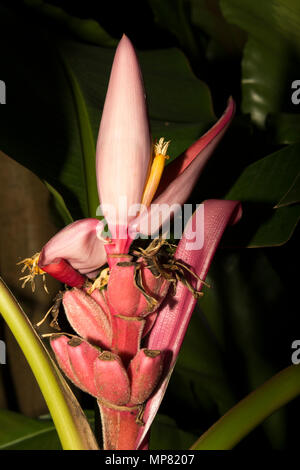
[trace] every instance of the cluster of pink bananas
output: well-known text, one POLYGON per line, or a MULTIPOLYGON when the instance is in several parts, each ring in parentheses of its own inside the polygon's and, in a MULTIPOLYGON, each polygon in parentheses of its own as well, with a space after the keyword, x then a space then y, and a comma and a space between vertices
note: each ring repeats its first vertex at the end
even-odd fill
MULTIPOLYGON (((100 406, 103 427, 104 449, 147 449, 148 432, 164 394, 196 302, 196 293, 200 288, 220 239, 227 225, 239 219, 241 213, 239 203, 232 201, 209 200, 204 202, 204 242, 201 249, 189 250, 189 243, 195 232, 196 212, 187 225, 170 264, 161 269, 156 254, 155 241, 150 251, 139 251, 140 257, 132 251, 132 231, 152 235, 140 227, 150 226, 154 232, 158 226, 141 223, 152 218, 161 203, 172 209, 174 204, 182 205, 189 196, 203 167, 228 127, 234 114, 234 101, 230 99, 225 113, 209 131, 163 170, 167 146, 162 140, 152 149, 144 90, 138 61, 133 46, 124 35, 116 51, 98 137, 96 169, 99 194, 103 213, 113 237, 103 239, 98 220, 93 218, 77 221, 63 229, 47 243, 34 263, 34 272, 47 273, 74 289, 64 292, 63 305, 69 321, 78 336, 53 335, 51 344, 62 370, 79 387, 97 398, 100 406), (141 203, 147 208, 137 216, 128 214, 119 203, 125 196, 128 208, 141 203), (184 271, 181 282, 174 283, 174 275, 178 281, 181 267, 184 271), (148 264, 149 259, 156 261, 156 270, 148 264), (100 270, 108 262, 109 270, 100 270), (115 207, 113 218, 110 210, 115 207)), ((160 217, 158 224, 164 223, 160 217)))
MULTIPOLYGON (((61 368, 65 373, 79 388, 97 398, 101 413, 105 449, 134 449, 138 431, 142 421, 143 405, 155 389, 162 373, 163 357, 160 350, 149 349, 140 347, 141 340, 151 326, 154 318, 148 310, 144 296, 134 285, 131 267, 126 268, 115 266, 109 279, 107 290, 94 290, 90 295, 82 289, 74 288, 63 295, 64 309, 69 322, 80 337, 74 336, 70 339, 64 335, 54 336, 51 340, 51 345, 61 368), (120 292, 127 295, 125 302, 121 302, 120 292), (121 289, 116 288, 116 283, 121 283, 121 289), (123 272, 118 280, 118 270, 123 272)), ((166 283, 155 279, 149 270, 145 269, 143 274, 147 277, 146 288, 148 292, 156 291, 160 283, 159 295, 162 299, 166 292, 166 283), (153 290, 149 290, 149 285, 154 286, 153 290)))

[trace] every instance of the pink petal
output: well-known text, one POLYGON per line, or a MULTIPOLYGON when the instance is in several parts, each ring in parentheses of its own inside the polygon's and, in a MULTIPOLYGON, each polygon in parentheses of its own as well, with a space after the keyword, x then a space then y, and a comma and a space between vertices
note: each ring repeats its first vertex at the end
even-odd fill
MULTIPOLYGON (((177 287, 176 294, 172 298, 172 303, 168 302, 168 295, 162 305, 155 323, 150 333, 146 348, 153 349, 166 350, 172 354, 168 364, 165 364, 164 376, 164 380, 155 394, 148 402, 145 410, 144 419, 146 424, 140 432, 137 441, 137 448, 141 445, 157 412, 163 397, 173 369, 192 314, 196 303, 196 301, 188 289, 180 282, 177 287)), ((187 250, 186 247, 189 246, 193 233, 195 229, 194 225, 196 218, 195 214, 190 220, 176 251, 176 258, 183 262, 204 281, 211 262, 226 226, 231 223, 235 223, 241 217, 241 207, 239 203, 234 201, 208 200, 204 202, 204 227, 205 235, 203 248, 199 250, 187 250)))
POLYGON ((67 270, 64 274, 62 269, 67 269, 67 262, 73 269, 79 271, 79 273, 88 275, 91 273, 95 274, 106 261, 106 253, 104 247, 103 241, 97 237, 97 233, 101 232, 102 224, 97 219, 87 218, 75 222, 69 225, 52 237, 49 241, 43 248, 40 255, 39 265, 42 269, 61 281, 68 283, 69 278, 65 280, 61 278, 68 275, 67 270), (63 259, 66 263, 61 263, 63 259))
POLYGON ((145 95, 139 63, 134 49, 129 39, 124 35, 119 44, 115 55, 101 121, 97 145, 97 156, 96 167, 99 193, 103 211, 111 231, 116 223, 113 212, 116 211, 117 225, 127 225, 127 216, 128 208, 133 204, 140 203, 147 175, 151 148, 151 143, 147 113, 145 95), (120 207, 123 201, 126 207, 120 207))
POLYGON ((226 109, 223 115, 213 127, 180 156, 169 165, 164 173, 157 192, 157 196, 148 210, 142 211, 140 216, 130 223, 130 232, 134 238, 134 233, 154 234, 163 223, 169 219, 170 215, 176 215, 176 210, 179 210, 190 195, 195 184, 206 163, 225 133, 233 118, 235 110, 235 104, 232 98, 230 98, 226 109), (165 211, 161 211, 165 205, 165 211))

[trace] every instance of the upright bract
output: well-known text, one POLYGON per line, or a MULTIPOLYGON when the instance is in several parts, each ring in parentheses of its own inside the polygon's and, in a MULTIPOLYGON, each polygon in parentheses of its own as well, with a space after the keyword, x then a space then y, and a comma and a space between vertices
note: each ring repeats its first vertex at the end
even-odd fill
POLYGON ((126 228, 128 224, 128 218, 132 218, 128 212, 128 208, 133 208, 135 204, 140 204, 149 168, 151 153, 151 143, 144 88, 139 64, 133 46, 127 37, 123 36, 117 49, 112 68, 98 136, 96 166, 99 192, 103 213, 109 225, 110 230, 114 233, 117 229, 126 228))
POLYGON ((212 128, 163 171, 169 143, 161 139, 152 146, 150 136, 144 90, 136 53, 128 38, 124 35, 116 51, 101 121, 97 146, 96 171, 102 210, 108 224, 110 235, 103 232, 104 226, 96 219, 87 219, 71 224, 50 240, 35 258, 24 260, 26 267, 33 269, 28 276, 32 283, 35 275, 46 272, 73 288, 62 293, 62 302, 70 324, 78 335, 56 334, 51 338, 51 345, 61 368, 74 384, 97 399, 101 414, 105 449, 134 449, 147 447, 147 433, 159 406, 175 363, 191 315, 215 250, 227 224, 236 221, 240 215, 239 204, 232 201, 205 201, 204 206, 204 226, 198 227, 196 223, 200 207, 190 220, 176 249, 165 240, 155 238, 146 246, 133 241, 138 233, 152 235, 172 213, 174 204, 181 206, 190 194, 202 169, 227 129, 234 115, 235 105, 231 98, 223 115, 212 128), (203 234, 202 244, 193 243, 192 237, 197 238, 199 228, 203 234), (162 217, 156 217, 161 204, 168 208, 162 217), (109 267, 101 271, 101 267, 107 263, 109 267))
MULTIPOLYGON (((170 378, 172 372, 192 314, 195 307, 196 301, 192 294, 183 284, 179 284, 171 302, 166 298, 161 308, 156 322, 147 341, 147 347, 155 349, 168 350, 169 358, 163 372, 163 378, 157 391, 148 402, 144 413, 145 427, 140 430, 136 445, 138 449, 143 446, 143 441, 157 412, 170 378)), ((195 227, 196 213, 190 220, 176 251, 175 257, 186 263, 204 281, 210 265, 224 231, 228 224, 235 224, 241 216, 241 207, 239 203, 234 201, 208 200, 204 203, 204 228, 205 232, 203 247, 199 250, 188 250, 187 246, 190 242, 195 227)), ((201 281, 195 279, 191 282, 199 283, 197 287, 201 289, 201 281)))

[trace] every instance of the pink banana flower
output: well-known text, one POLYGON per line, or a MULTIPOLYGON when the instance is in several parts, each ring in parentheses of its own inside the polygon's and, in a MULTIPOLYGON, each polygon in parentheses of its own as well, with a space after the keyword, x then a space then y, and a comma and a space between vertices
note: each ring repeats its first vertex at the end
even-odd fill
POLYGON ((236 108, 231 97, 223 115, 212 128, 163 171, 169 143, 161 139, 152 147, 143 84, 138 61, 133 46, 127 37, 123 36, 116 51, 100 126, 96 156, 96 171, 102 211, 112 235, 103 235, 104 224, 93 218, 76 221, 54 236, 33 259, 23 260, 31 272, 24 280, 33 282, 34 275, 48 273, 73 289, 64 291, 62 299, 68 321, 78 336, 64 334, 52 335, 51 345, 61 368, 74 384, 97 399, 101 414, 105 449, 147 449, 148 432, 163 396, 172 371, 191 315, 214 253, 226 226, 237 221, 241 215, 239 202, 211 200, 204 202, 204 238, 202 247, 190 250, 193 237, 197 237, 197 216, 202 208, 198 209, 189 222, 175 252, 168 255, 161 251, 167 243, 155 240, 146 248, 133 247, 132 243, 137 233, 152 234, 174 213, 174 206, 181 206, 189 196, 204 166, 229 126, 236 108), (160 215, 159 208, 163 205, 169 208, 160 215), (108 262, 109 269, 100 270, 108 262))
MULTIPOLYGON (((182 205, 189 196, 200 174, 212 153, 225 133, 234 115, 235 107, 234 100, 230 98, 224 114, 211 129, 162 171, 165 157, 163 149, 158 148, 162 153, 151 155, 151 142, 144 89, 138 61, 133 46, 127 37, 123 36, 116 51, 100 126, 97 148, 96 168, 99 194, 102 210, 112 232, 118 231, 123 237, 106 244, 100 236, 102 226, 98 219, 88 218, 74 222, 55 235, 43 248, 39 256, 38 267, 60 281, 74 287, 82 287, 87 276, 93 278, 104 264, 114 262, 106 253, 128 252, 132 240, 129 232, 138 232, 139 228, 150 227, 149 219, 155 220, 155 214, 161 205, 166 203, 172 208, 175 204, 182 205), (148 209, 135 216, 129 215, 127 210, 141 204, 148 209), (124 200, 126 207, 121 206, 124 200)), ((152 224, 152 231, 155 232, 158 226, 152 224)), ((168 217, 170 213, 164 212, 164 218, 168 217)), ((161 218, 160 225, 165 220, 161 218)), ((149 230, 142 230, 144 234, 149 230)))

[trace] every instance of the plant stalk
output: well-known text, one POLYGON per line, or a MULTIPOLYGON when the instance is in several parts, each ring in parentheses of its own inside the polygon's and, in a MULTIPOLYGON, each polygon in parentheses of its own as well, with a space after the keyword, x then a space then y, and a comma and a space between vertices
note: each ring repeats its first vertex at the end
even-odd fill
POLYGON ((83 450, 90 448, 96 448, 96 444, 92 443, 88 448, 80 430, 74 420, 74 415, 71 410, 64 394, 62 385, 56 369, 48 353, 34 329, 18 303, 3 281, 0 278, 0 311, 5 320, 22 350, 31 368, 40 388, 48 407, 64 450, 83 450))
POLYGON ((231 449, 238 443, 256 427, 263 422, 266 418, 300 394, 300 365, 292 365, 281 371, 243 399, 223 416, 207 431, 201 436, 191 448, 193 450, 226 450, 231 449))

